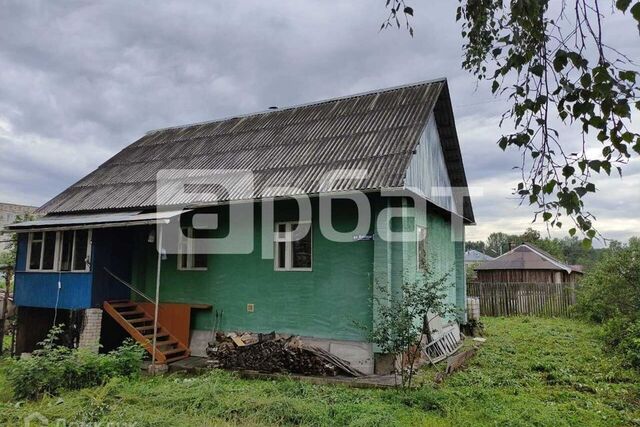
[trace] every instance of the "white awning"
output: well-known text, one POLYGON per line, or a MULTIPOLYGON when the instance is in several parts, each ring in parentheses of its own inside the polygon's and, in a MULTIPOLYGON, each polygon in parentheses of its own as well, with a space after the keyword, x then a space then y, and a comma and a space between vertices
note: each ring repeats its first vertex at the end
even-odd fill
POLYGON ((183 213, 189 212, 191 210, 175 210, 171 211, 165 211, 148 213, 144 213, 139 211, 133 212, 104 213, 96 214, 47 216, 36 220, 12 224, 5 226, 5 232, 22 232, 58 230, 108 228, 145 225, 150 224, 169 223, 172 218, 178 217, 183 213))

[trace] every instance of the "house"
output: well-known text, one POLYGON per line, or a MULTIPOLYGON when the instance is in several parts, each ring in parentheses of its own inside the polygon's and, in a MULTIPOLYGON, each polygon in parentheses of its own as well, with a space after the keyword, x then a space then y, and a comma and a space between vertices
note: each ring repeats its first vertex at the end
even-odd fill
MULTIPOLYGON (((131 334, 162 364, 190 355, 201 355, 214 330, 297 334, 357 365, 362 371, 373 372, 377 353, 367 337, 376 315, 373 302, 382 286, 393 292, 404 282, 414 281, 424 268, 446 277, 450 284, 446 299, 464 310, 466 289, 463 259, 464 226, 474 222, 447 83, 442 79, 208 122, 150 131, 40 208, 45 217, 10 227, 20 235, 14 295, 19 319, 17 346, 28 352, 57 317, 76 325, 78 342, 90 343, 99 335, 103 344, 131 334)), ((457 328, 458 318, 437 319, 436 329, 457 328)))
POLYGON ((467 272, 467 276, 468 278, 470 273, 474 279, 476 276, 475 267, 485 262, 493 260, 494 258, 484 253, 474 249, 470 249, 464 252, 464 261, 465 269, 467 272))
POLYGON ((582 274, 581 269, 563 263, 531 243, 523 243, 504 254, 490 261, 485 262, 475 267, 478 282, 507 283, 575 283, 582 274))
MULTIPOLYGON (((19 218, 32 213, 37 209, 37 207, 31 206, 8 203, 0 203, 0 232, 5 226, 15 222, 19 218)), ((0 252, 7 250, 9 246, 7 239, 0 235, 0 252)))

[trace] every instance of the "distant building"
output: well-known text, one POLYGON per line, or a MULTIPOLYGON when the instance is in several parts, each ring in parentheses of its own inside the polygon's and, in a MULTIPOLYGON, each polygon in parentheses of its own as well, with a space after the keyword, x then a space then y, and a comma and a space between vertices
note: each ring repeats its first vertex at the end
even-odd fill
POLYGON ((465 266, 482 264, 482 263, 493 260, 494 258, 482 252, 478 251, 474 249, 471 249, 464 252, 464 262, 465 266))
POLYGON ((563 263, 539 248, 529 243, 525 243, 490 261, 485 262, 475 267, 478 282, 509 283, 573 283, 584 273, 576 266, 571 266, 563 263))
MULTIPOLYGON (((33 206, 20 205, 8 203, 0 203, 0 229, 2 229, 7 225, 11 224, 15 222, 19 216, 21 217, 26 214, 34 212, 37 208, 33 206)), ((4 241, 9 239, 9 235, 0 235, 0 252, 6 250, 8 246, 8 243, 4 241)))
POLYGON ((481 264, 494 259, 494 258, 479 251, 474 249, 470 249, 464 252, 464 259, 465 269, 467 273, 467 278, 475 280, 477 276, 474 268, 481 264))

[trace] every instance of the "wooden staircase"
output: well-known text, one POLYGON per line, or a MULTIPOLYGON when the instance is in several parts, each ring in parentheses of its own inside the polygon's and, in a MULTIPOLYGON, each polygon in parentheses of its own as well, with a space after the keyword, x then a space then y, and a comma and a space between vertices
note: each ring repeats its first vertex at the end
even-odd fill
MULTIPOLYGON (((131 301, 104 301, 103 306, 104 310, 119 324, 139 343, 151 354, 153 353, 153 316, 147 313, 138 303, 131 301)), ((188 347, 173 336, 168 330, 159 323, 157 324, 156 347, 156 363, 165 364, 189 357, 190 351, 188 347)))

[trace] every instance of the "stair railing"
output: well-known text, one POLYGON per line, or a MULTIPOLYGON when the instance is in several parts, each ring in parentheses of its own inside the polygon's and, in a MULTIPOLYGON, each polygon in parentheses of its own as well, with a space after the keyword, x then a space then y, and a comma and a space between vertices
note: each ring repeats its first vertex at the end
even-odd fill
POLYGON ((126 286, 131 290, 148 301, 155 306, 155 301, 151 298, 139 290, 116 275, 112 272, 106 267, 104 267, 104 270, 117 281, 122 284, 126 286))

